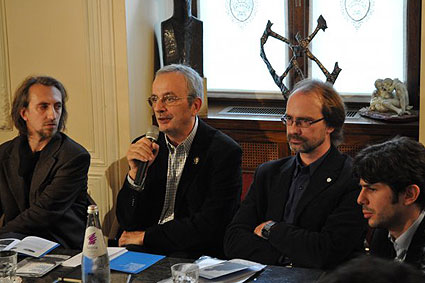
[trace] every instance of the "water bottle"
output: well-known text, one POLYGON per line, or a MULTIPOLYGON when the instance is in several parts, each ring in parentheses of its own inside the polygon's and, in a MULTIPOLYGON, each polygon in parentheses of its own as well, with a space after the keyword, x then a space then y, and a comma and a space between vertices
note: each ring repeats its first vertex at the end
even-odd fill
POLYGON ((88 205, 88 216, 84 240, 81 265, 82 269, 82 282, 89 283, 110 283, 110 272, 109 259, 105 242, 99 220, 98 209, 96 205, 88 205))

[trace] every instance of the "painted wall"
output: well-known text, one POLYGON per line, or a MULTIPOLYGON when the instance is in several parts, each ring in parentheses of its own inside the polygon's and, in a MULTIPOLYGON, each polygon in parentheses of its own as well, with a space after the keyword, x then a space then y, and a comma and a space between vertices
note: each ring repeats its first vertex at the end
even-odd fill
MULTIPOLYGON (((129 108, 131 101, 129 94, 125 1, 99 0, 75 0, 71 1, 43 0, 0 0, 0 63, 0 100, 3 106, 0 110, 0 143, 13 138, 17 133, 4 118, 8 113, 13 92, 24 78, 30 75, 50 75, 60 80, 68 90, 69 98, 67 104, 69 115, 66 133, 72 138, 84 146, 91 153, 91 164, 89 172, 89 192, 99 206, 101 216, 104 220, 105 231, 109 230, 115 215, 113 209, 116 196, 126 172, 128 166, 123 162, 130 139, 131 118, 129 108)), ((146 68, 153 68, 147 62, 146 68)))
POLYGON ((101 216, 104 220, 104 230, 108 233, 116 227, 115 212, 115 199, 127 172, 128 166, 125 156, 131 141, 136 137, 144 133, 151 122, 151 111, 146 101, 150 95, 154 71, 156 41, 160 34, 160 23, 172 15, 173 0, 0 0, 0 143, 9 140, 17 135, 8 116, 14 91, 22 80, 29 75, 50 75, 60 80, 68 90, 69 98, 67 105, 69 113, 66 134, 87 148, 92 158, 89 173, 89 192, 99 206, 101 216))
POLYGON ((147 99, 151 94, 151 85, 154 75, 154 67, 155 60, 161 61, 160 23, 171 16, 173 11, 173 0, 140 0, 136 1, 132 0, 126 0, 126 17, 127 39, 128 68, 129 90, 130 108, 131 126, 130 130, 131 136, 131 140, 146 132, 147 128, 151 123, 152 112, 147 103, 147 99))

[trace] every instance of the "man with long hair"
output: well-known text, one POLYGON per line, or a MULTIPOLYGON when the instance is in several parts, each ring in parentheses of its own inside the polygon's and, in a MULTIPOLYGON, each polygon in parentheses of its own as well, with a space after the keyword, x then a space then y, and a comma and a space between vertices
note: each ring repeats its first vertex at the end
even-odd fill
POLYGON ((66 248, 81 249, 83 242, 88 201, 87 192, 87 174, 90 163, 90 155, 85 149, 62 132, 65 127, 67 115, 66 105, 67 93, 62 83, 51 77, 43 76, 26 78, 17 90, 14 97, 11 116, 15 126, 19 131, 19 136, 0 145, 0 214, 4 216, 4 223, 0 230, 0 234, 13 234, 39 236, 57 242, 66 248))

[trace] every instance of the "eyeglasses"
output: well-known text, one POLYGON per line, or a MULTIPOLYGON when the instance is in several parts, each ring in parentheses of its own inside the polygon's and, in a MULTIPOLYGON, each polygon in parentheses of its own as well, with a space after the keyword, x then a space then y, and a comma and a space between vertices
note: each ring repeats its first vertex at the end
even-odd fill
POLYGON ((289 116, 285 115, 281 117, 281 121, 286 125, 288 126, 292 126, 295 122, 295 126, 303 128, 308 128, 312 125, 321 121, 324 120, 324 117, 314 120, 303 118, 298 118, 294 120, 293 117, 289 116))
POLYGON ((171 106, 177 104, 177 102, 183 98, 175 96, 176 95, 165 95, 161 98, 160 98, 156 95, 151 95, 147 100, 149 104, 151 107, 155 105, 156 105, 159 100, 164 104, 167 106, 171 106))

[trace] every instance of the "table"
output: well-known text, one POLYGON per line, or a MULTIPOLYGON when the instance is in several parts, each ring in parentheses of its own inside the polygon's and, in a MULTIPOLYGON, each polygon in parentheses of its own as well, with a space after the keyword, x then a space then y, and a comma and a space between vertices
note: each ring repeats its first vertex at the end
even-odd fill
MULTIPOLYGON (((283 282, 287 283, 296 282, 314 282, 322 275, 322 270, 303 268, 294 268, 278 266, 267 266, 263 271, 256 275, 247 282, 264 283, 283 282)), ((161 260, 152 266, 136 275, 132 275, 128 282, 129 275, 121 272, 111 271, 111 283, 134 282, 153 283, 171 277, 171 266, 177 263, 188 262, 192 262, 194 260, 177 258, 170 258, 168 257, 161 260)), ((52 282, 60 277, 81 278, 81 271, 80 267, 71 268, 60 266, 41 278, 22 278, 24 283, 31 283, 52 282)), ((61 251, 60 253, 72 255, 78 252, 61 251)))

